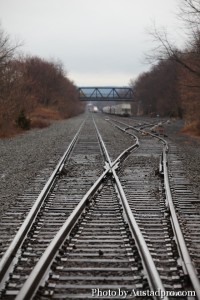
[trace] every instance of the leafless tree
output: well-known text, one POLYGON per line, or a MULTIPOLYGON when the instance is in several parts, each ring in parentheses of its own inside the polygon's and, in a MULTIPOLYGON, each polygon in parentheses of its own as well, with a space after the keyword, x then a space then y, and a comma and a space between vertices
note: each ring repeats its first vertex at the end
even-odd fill
MULTIPOLYGON (((194 132, 198 132, 200 135, 200 123, 199 119, 200 115, 200 102, 199 98, 200 88, 200 0, 179 0, 179 12, 178 16, 183 25, 182 29, 186 38, 184 49, 180 49, 170 40, 166 30, 161 30, 154 26, 150 33, 152 38, 155 42, 155 46, 151 54, 147 56, 148 62, 150 61, 154 65, 158 65, 162 62, 166 61, 170 61, 175 65, 179 66, 178 71, 178 76, 176 81, 179 101, 183 110, 184 116, 188 124, 192 124, 194 132)), ((159 105, 161 102, 159 96, 159 105)))
MULTIPOLYGON (((9 35, 5 33, 5 31, 1 28, 1 24, 0 26, 0 72, 3 72, 7 66, 7 65, 14 56, 16 52, 16 49, 20 47, 22 45, 18 42, 14 44, 11 41, 11 39, 9 35)), ((4 75, 0 73, 0 76, 4 75)))
POLYGON ((149 33, 155 43, 155 46, 152 50, 146 57, 147 61, 153 64, 163 60, 172 60, 180 65, 194 75, 200 78, 200 0, 181 0, 179 7, 179 18, 184 24, 184 31, 187 30, 187 37, 188 41, 186 43, 185 49, 180 50, 173 42, 169 39, 168 34, 165 29, 158 29, 154 24, 149 33))

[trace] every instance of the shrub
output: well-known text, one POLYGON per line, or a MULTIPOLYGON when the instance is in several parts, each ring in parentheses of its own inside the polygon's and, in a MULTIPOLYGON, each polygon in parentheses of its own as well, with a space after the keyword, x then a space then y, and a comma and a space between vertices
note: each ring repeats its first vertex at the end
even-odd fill
POLYGON ((30 119, 27 118, 25 114, 24 110, 21 110, 16 120, 16 122, 17 126, 25 130, 29 130, 30 129, 30 125, 31 125, 30 119))

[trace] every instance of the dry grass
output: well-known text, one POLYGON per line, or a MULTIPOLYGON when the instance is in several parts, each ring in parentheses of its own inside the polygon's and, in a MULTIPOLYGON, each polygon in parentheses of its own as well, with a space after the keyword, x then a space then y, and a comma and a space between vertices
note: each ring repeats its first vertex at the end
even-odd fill
POLYGON ((38 107, 30 114, 31 124, 31 128, 43 128, 48 127, 51 123, 53 121, 57 120, 61 120, 62 118, 60 114, 55 107, 47 107, 49 108, 43 107, 38 107))
POLYGON ((62 118, 60 114, 56 108, 54 107, 47 107, 49 108, 43 107, 37 107, 30 115, 30 119, 47 120, 61 120, 62 118))
POLYGON ((9 125, 8 127, 4 128, 0 128, 0 138, 10 138, 20 134, 24 132, 25 131, 15 126, 9 125))
POLYGON ((182 130, 183 133, 193 136, 198 136, 199 138, 200 134, 200 121, 194 121, 196 122, 192 122, 186 125, 182 130))
MULTIPOLYGON (((47 107, 37 107, 28 117, 31 121, 31 128, 43 128, 48 127, 51 123, 53 121, 59 120, 63 119, 57 109, 53 107, 45 108, 47 107)), ((16 126, 15 122, 7 124, 4 124, 4 126, 0 126, 0 138, 8 138, 13 137, 24 132, 24 130, 16 126)))
POLYGON ((31 128, 44 128, 49 126, 51 122, 49 122, 46 120, 45 120, 38 118, 34 117, 36 118, 31 118, 31 128))

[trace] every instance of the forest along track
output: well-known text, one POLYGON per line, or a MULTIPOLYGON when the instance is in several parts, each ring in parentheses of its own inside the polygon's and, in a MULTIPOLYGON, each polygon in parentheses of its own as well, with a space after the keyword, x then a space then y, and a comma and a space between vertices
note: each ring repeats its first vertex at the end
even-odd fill
MULTIPOLYGON (((195 289, 197 294, 197 299, 200 299, 199 293, 200 287, 198 278, 200 279, 199 273, 200 267, 199 253, 200 245, 199 233, 200 217, 199 208, 200 200, 191 192, 189 183, 186 179, 184 173, 183 164, 175 146, 169 144, 169 153, 166 157, 166 165, 169 169, 169 180, 172 198, 176 217, 183 235, 183 240, 178 232, 178 224, 173 225, 172 214, 168 200, 167 189, 164 183, 167 176, 163 177, 163 166, 160 165, 161 172, 158 171, 159 161, 159 157, 162 152, 163 145, 158 140, 159 137, 149 135, 139 129, 140 134, 140 151, 132 153, 122 166, 121 174, 119 176, 133 212, 142 231, 146 237, 146 240, 162 279, 164 285, 167 290, 182 291, 180 290, 190 291, 195 289), (186 248, 183 246, 185 239, 186 248)), ((118 126, 122 129, 128 132, 132 131, 131 127, 136 125, 134 121, 130 119, 115 118, 109 120, 113 126, 118 126)), ((140 123, 140 129, 147 125, 140 123)))
MULTIPOLYGON (((29 232, 18 251, 14 262, 8 260, 8 264, 12 263, 6 275, 3 268, 7 269, 6 263, 8 256, 12 253, 5 253, 9 245, 10 240, 14 237, 7 234, 11 226, 15 226, 18 230, 22 225, 22 215, 24 218, 24 212, 31 208, 37 197, 34 192, 24 196, 19 206, 9 210, 1 220, 0 226, 2 251, 4 254, 0 262, 1 280, 1 286, 2 290, 1 299, 5 299, 8 295, 9 300, 14 298, 28 275, 58 230, 90 187, 96 180, 103 171, 104 162, 100 146, 97 137, 94 125, 90 119, 87 119, 81 128, 73 145, 69 152, 69 156, 59 168, 51 185, 51 191, 49 195, 44 197, 44 202, 36 217, 35 221, 31 227, 29 232), (6 285, 6 289, 4 289, 5 280, 7 281, 6 285), (12 265, 15 265, 13 271, 12 265), (9 272, 9 280, 7 280, 9 272)), ((38 179, 38 184, 41 188, 44 182, 40 182, 40 176, 38 179)))

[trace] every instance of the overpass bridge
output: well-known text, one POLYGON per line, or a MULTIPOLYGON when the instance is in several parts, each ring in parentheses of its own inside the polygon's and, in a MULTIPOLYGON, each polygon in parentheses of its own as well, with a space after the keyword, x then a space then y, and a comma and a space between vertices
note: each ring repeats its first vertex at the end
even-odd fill
POLYGON ((134 101, 134 95, 133 90, 129 87, 78 87, 79 99, 82 101, 134 101))

